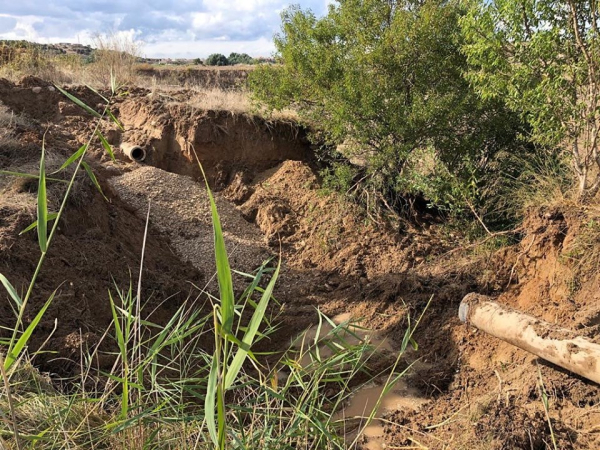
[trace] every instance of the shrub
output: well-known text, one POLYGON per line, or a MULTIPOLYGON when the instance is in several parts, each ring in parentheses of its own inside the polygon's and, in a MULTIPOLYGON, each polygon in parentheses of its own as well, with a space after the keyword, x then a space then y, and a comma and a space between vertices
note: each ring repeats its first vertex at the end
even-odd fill
POLYGON ((548 0, 493 0, 488 2, 475 2, 461 22, 466 41, 463 48, 471 65, 468 76, 484 99, 501 99, 531 125, 531 140, 542 145, 557 148, 570 148, 574 169, 579 181, 580 197, 593 197, 600 189, 600 157, 597 140, 600 127, 600 96, 598 75, 600 71, 598 23, 598 15, 596 2, 578 1, 557 2, 548 0))
POLYGON ((328 15, 318 20, 311 12, 294 7, 284 10, 282 31, 275 39, 280 64, 275 66, 262 65, 250 75, 250 84, 256 101, 273 110, 296 108, 303 121, 316 130, 326 144, 343 147, 345 157, 363 160, 366 174, 363 180, 393 208, 398 209, 406 194, 422 195, 426 186, 428 199, 437 205, 459 209, 478 200, 479 182, 497 153, 502 149, 514 147, 520 124, 516 117, 505 109, 500 101, 480 99, 463 76, 468 61, 462 54, 458 20, 463 12, 458 2, 435 0, 420 2, 407 0, 384 2, 373 0, 348 0, 330 5, 328 15))
POLYGON ((222 54, 211 54, 205 61, 206 65, 213 66, 225 66, 229 65, 229 62, 226 56, 222 54))
POLYGON ((228 64, 231 65, 241 64, 245 64, 249 65, 254 63, 254 59, 252 57, 245 53, 240 54, 238 53, 232 52, 234 53, 231 53, 228 59, 228 64))

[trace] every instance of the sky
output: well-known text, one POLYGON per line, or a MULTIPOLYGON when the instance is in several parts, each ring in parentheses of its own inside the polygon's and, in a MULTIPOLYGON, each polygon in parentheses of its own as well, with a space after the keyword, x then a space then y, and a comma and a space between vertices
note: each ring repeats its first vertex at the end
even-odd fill
POLYGON ((67 42, 93 45, 93 36, 99 33, 112 32, 123 38, 141 41, 141 55, 152 58, 203 58, 212 53, 222 53, 228 55, 232 52, 247 53, 255 57, 272 55, 274 48, 272 41, 273 35, 280 30, 280 12, 291 4, 298 4, 304 9, 310 9, 317 15, 325 14, 329 0, 135 0, 0 0, 0 39, 22 39, 43 43, 67 42))

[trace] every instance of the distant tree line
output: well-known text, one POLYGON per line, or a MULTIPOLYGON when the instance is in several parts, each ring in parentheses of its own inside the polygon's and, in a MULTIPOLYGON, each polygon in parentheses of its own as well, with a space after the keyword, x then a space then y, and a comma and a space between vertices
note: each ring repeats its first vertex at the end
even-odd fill
MULTIPOLYGON (((256 60, 247 54, 245 53, 238 53, 232 52, 227 58, 224 54, 217 53, 211 54, 204 62, 205 65, 212 66, 231 66, 241 64, 251 65, 256 63, 256 60)), ((202 61, 198 59, 195 62, 200 63, 202 61)))

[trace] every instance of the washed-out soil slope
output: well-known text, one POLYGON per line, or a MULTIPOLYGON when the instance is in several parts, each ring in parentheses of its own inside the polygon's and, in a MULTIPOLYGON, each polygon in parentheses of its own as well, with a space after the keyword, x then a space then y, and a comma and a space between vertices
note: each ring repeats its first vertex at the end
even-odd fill
MULTIPOLYGON (((598 332, 600 312, 598 263, 588 251, 598 243, 590 237, 590 214, 575 210, 531 210, 519 244, 498 250, 460 246, 464 240, 460 233, 436 224, 394 226, 367 218, 359 208, 322 189, 309 147, 298 127, 244 116, 194 110, 179 102, 139 89, 117 99, 114 109, 126 127, 124 132, 108 125, 103 130, 115 148, 126 140, 145 146, 149 158, 140 165, 128 161, 121 155, 115 164, 100 148, 94 148, 88 158, 109 201, 105 200, 82 174, 47 259, 26 315, 28 321, 57 287, 59 292, 33 342, 38 346, 58 326, 45 348, 56 352, 35 357, 41 368, 58 374, 74 372, 81 348, 94 345, 111 320, 107 291, 115 285, 128 286, 130 277, 137 277, 146 215, 150 205, 150 228, 144 265, 143 296, 159 307, 155 321, 163 322, 184 299, 198 297, 197 286, 215 290, 209 210, 195 157, 204 164, 216 195, 234 268, 249 272, 269 257, 282 256, 283 268, 276 294, 282 305, 280 333, 261 343, 261 349, 280 349, 316 319, 316 308, 331 316, 342 314, 363 319, 362 325, 379 330, 397 349, 408 326, 427 308, 415 336, 420 348, 408 358, 421 360, 408 375, 407 383, 428 401, 415 410, 393 410, 386 413, 385 444, 393 448, 467 449, 552 449, 551 428, 558 448, 589 449, 600 448, 600 392, 594 384, 548 364, 523 351, 459 323, 457 307, 465 293, 476 292, 497 297, 499 302, 594 338, 598 332), (540 378, 549 397, 548 423, 540 389, 540 378)), ((24 118, 13 130, 18 146, 0 147, 0 169, 36 171, 44 131, 50 164, 57 166, 83 143, 90 130, 91 118, 71 106, 40 80, 29 79, 16 86, 0 80, 0 101, 24 118), (42 92, 31 91, 39 83, 42 92)), ((18 233, 35 219, 35 183, 1 175, 0 180, 0 270, 21 292, 34 270, 39 252, 35 232, 19 237, 18 233)), ((10 326, 15 322, 7 295, 1 293, 1 326, 10 326)), ((56 201, 63 186, 50 185, 50 198, 56 201)), ((99 101, 77 88, 73 89, 94 106, 99 101)))

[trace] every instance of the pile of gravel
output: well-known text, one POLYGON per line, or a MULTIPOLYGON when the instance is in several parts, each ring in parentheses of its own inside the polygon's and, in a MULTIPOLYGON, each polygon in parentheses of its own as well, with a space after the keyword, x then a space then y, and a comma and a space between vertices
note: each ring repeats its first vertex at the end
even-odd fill
MULTIPOLYGON (((205 186, 186 176, 175 174, 150 166, 145 166, 120 176, 111 178, 108 182, 121 199, 135 210, 137 215, 145 221, 150 203, 150 226, 168 238, 176 254, 182 259, 190 262, 210 278, 215 272, 213 233, 209 200, 205 186)), ((271 256, 258 227, 244 219, 240 212, 227 200, 216 195, 216 200, 232 269, 249 273, 271 256)), ((243 287, 248 281, 236 276, 237 287, 243 287)))

